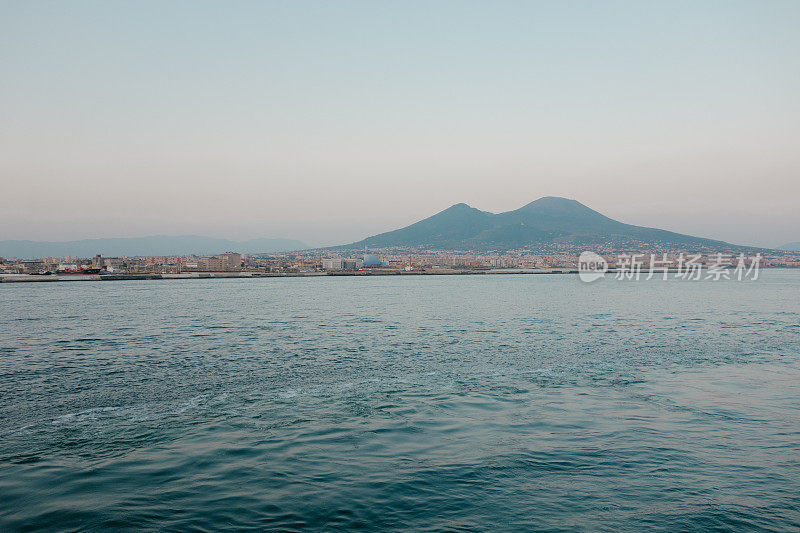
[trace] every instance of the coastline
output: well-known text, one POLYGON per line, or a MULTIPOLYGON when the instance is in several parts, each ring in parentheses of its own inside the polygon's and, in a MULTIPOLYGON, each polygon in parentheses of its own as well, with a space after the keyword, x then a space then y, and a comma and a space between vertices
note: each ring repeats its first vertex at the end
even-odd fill
POLYGON ((508 269, 488 270, 477 270, 436 269, 423 271, 379 270, 356 271, 300 272, 275 273, 253 272, 199 272, 172 274, 147 273, 139 274, 113 274, 71 275, 62 276, 56 275, 10 274, 0 275, 0 283, 30 283, 53 282, 93 281, 165 280, 188 279, 228 279, 232 278, 245 279, 260 278, 291 277, 360 276, 399 276, 444 275, 500 275, 523 274, 578 274, 576 269, 526 269, 512 270, 508 269))
MULTIPOLYGON (((328 271, 271 273, 259 272, 202 272, 180 273, 143 273, 76 275, 64 275, 0 274, 0 283, 36 283, 49 282, 154 280, 213 279, 238 279, 335 276, 342 277, 401 276, 458 276, 481 275, 552 275, 579 274, 577 269, 555 268, 551 269, 446 269, 417 270, 413 271, 395 270, 328 271)), ((604 275, 616 275, 618 271, 610 269, 604 275)), ((784 267, 771 267, 776 270, 793 269, 784 267)), ((669 270, 668 274, 677 274, 678 270, 669 270)), ((642 270, 642 276, 648 273, 642 270)))

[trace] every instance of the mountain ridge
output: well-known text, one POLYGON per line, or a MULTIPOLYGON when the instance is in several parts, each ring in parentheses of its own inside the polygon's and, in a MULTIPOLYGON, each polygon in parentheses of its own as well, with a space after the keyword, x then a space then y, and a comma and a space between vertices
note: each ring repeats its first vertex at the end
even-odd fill
POLYGON ((131 237, 84 239, 71 241, 50 241, 10 240, 0 241, 0 257, 32 258, 73 256, 82 257, 91 257, 98 253, 107 256, 159 256, 210 255, 233 251, 244 253, 266 253, 292 251, 310 248, 299 240, 276 238, 259 238, 242 241, 193 235, 152 235, 143 237, 131 237))
POLYGON ((612 219, 576 200, 553 196, 545 196, 514 210, 497 213, 483 211, 464 203, 457 203, 431 216, 405 227, 371 236, 353 243, 334 248, 386 247, 467 250, 506 250, 553 244, 588 246, 607 244, 623 245, 633 242, 682 246, 732 248, 747 248, 722 241, 678 233, 660 229, 628 224, 612 219))

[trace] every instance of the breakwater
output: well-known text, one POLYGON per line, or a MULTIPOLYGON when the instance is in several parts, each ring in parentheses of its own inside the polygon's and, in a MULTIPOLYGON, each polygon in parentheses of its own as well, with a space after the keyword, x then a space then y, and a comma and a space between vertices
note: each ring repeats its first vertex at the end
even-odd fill
POLYGON ((50 275, 8 274, 0 275, 0 283, 47 282, 88 281, 158 280, 193 279, 257 278, 272 277, 309 277, 332 276, 393 276, 446 275, 489 275, 512 274, 576 274, 578 270, 560 269, 499 269, 493 270, 473 269, 469 270, 459 269, 438 269, 409 271, 399 270, 379 270, 346 271, 306 272, 268 273, 260 272, 220 272, 164 273, 141 273, 74 275, 50 275))

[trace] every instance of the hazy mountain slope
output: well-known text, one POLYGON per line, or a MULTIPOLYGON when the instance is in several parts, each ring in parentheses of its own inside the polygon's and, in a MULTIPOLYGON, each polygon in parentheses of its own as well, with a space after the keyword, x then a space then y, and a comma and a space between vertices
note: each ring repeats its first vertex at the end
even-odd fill
POLYGON ((800 242, 791 242, 793 243, 788 243, 780 247, 779 249, 783 250, 794 251, 800 251, 800 242))
POLYGON ((89 257, 99 253, 105 256, 151 256, 196 254, 200 255, 215 254, 231 251, 246 253, 262 253, 288 251, 309 248, 303 242, 289 239, 268 239, 264 238, 245 241, 237 241, 192 235, 184 236, 171 236, 160 235, 136 238, 112 238, 90 239, 60 242, 45 242, 21 240, 0 241, 0 257, 10 257, 31 258, 72 256, 89 257))
POLYGON ((343 247, 397 247, 482 250, 519 248, 532 245, 553 243, 600 244, 611 241, 622 243, 634 240, 652 243, 665 243, 684 246, 731 246, 726 243, 657 229, 626 224, 607 217, 574 200, 556 197, 544 197, 515 210, 497 214, 481 211, 464 204, 457 204, 439 213, 407 227, 377 235, 343 247))
POLYGON ((404 228, 374 236, 350 246, 363 246, 366 240, 373 247, 396 246, 398 242, 409 243, 421 243, 427 246, 434 247, 446 246, 453 242, 459 242, 467 240, 482 231, 488 230, 493 227, 492 217, 495 215, 471 207, 462 202, 432 216, 404 228))
POLYGON ((514 211, 498 214, 505 220, 534 226, 543 231, 558 233, 560 237, 554 240, 594 240, 607 238, 628 239, 636 239, 648 242, 666 242, 678 244, 692 244, 703 245, 728 244, 717 241, 658 229, 627 224, 612 219, 574 200, 556 197, 544 197, 514 211))

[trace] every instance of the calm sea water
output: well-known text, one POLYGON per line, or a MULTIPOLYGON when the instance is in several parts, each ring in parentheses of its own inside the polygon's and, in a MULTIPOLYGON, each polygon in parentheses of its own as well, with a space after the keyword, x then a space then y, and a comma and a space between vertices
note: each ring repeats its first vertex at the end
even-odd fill
POLYGON ((758 282, 606 281, 586 285, 573 276, 514 275, 103 282, 0 284, 0 530, 39 528, 265 529, 544 530, 796 530, 800 528, 800 271, 763 271, 758 282))

